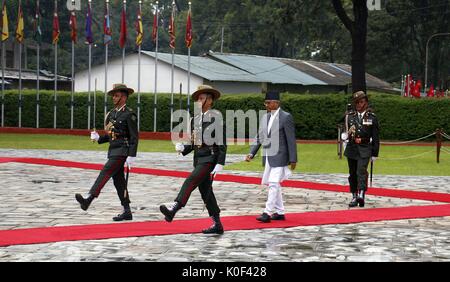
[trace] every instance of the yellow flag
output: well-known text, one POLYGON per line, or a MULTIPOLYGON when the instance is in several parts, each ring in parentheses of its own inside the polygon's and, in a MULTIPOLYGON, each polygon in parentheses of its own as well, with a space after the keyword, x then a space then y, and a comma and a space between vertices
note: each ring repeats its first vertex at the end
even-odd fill
POLYGON ((4 3, 2 10, 2 19, 0 23, 1 25, 1 40, 2 42, 7 40, 9 37, 8 19, 7 15, 6 4, 4 3))
POLYGON ((21 6, 19 6, 18 21, 16 30, 16 34, 15 36, 18 43, 22 43, 24 39, 24 20, 21 6))
POLYGON ((135 25, 136 29, 136 35, 137 33, 136 40, 136 44, 137 46, 141 46, 143 41, 143 27, 141 15, 141 11, 138 11, 138 13, 137 20, 135 25))

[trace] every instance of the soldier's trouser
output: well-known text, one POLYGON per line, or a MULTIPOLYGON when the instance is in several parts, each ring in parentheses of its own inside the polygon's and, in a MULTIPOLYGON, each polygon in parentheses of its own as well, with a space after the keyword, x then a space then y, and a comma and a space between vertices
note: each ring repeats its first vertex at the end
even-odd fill
POLYGON ((367 170, 370 158, 364 158, 354 159, 348 158, 349 175, 350 193, 356 193, 360 190, 367 191, 368 174, 367 170))
POLYGON ((215 164, 211 163, 204 163, 197 165, 189 176, 185 181, 182 186, 175 201, 179 202, 181 204, 181 208, 185 206, 193 190, 198 187, 201 194, 202 199, 205 204, 207 209, 210 216, 219 215, 220 211, 215 196, 213 192, 212 185, 211 173, 214 168, 215 164))
POLYGON ((119 157, 113 157, 109 159, 104 166, 95 182, 91 188, 89 193, 95 197, 98 197, 101 191, 105 185, 109 180, 112 176, 117 193, 123 207, 124 206, 129 205, 130 202, 125 179, 124 170, 124 166, 127 156, 121 156, 119 157))

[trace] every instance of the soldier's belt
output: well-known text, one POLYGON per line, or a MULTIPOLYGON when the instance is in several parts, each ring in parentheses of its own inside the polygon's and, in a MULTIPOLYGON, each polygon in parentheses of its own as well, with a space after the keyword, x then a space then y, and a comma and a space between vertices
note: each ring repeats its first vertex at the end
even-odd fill
POLYGON ((359 144, 369 144, 370 142, 370 138, 360 137, 355 137, 354 139, 354 143, 359 144))

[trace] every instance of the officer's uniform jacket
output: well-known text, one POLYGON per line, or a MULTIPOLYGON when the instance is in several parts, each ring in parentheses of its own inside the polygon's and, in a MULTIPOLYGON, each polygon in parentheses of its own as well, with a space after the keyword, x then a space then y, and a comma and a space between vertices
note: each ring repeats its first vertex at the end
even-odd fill
POLYGON ((210 110, 205 113, 191 118, 191 144, 185 145, 181 155, 185 156, 194 150, 194 167, 200 164, 207 163, 211 163, 225 165, 226 152, 227 148, 226 143, 226 131, 222 116, 219 116, 218 112, 214 110, 210 110))
POLYGON ((107 134, 100 136, 98 143, 100 144, 108 142, 110 143, 108 153, 108 158, 119 156, 128 156, 135 157, 137 153, 138 139, 137 120, 137 116, 131 108, 124 106, 124 108, 111 110, 107 115, 105 121, 105 130, 107 134))
POLYGON ((345 150, 344 155, 349 158, 355 159, 360 158, 378 157, 380 145, 379 134, 379 124, 376 116, 369 108, 364 114, 361 120, 359 119, 357 111, 349 113, 347 121, 348 135, 348 143, 345 150))

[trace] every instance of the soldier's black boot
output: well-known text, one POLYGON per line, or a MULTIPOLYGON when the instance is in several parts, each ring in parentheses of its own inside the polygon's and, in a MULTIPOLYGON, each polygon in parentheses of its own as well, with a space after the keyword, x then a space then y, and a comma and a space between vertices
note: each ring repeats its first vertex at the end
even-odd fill
POLYGON ((211 217, 213 221, 213 225, 211 226, 207 229, 202 230, 202 233, 205 234, 223 234, 224 232, 223 228, 219 215, 215 215, 211 217))
POLYGON ((349 202, 349 207, 356 207, 358 205, 357 198, 357 193, 352 193, 352 199, 350 203, 349 202))
POLYGON ((89 194, 90 195, 86 198, 83 198, 81 194, 76 194, 75 197, 76 199, 79 203, 82 210, 86 211, 95 197, 93 195, 89 194))
POLYGON ((174 204, 169 209, 167 206, 163 205, 160 206, 160 211, 164 214, 166 222, 170 222, 174 219, 173 218, 178 210, 181 209, 181 206, 179 202, 174 202, 174 204))
POLYGON ((126 205, 125 207, 124 205, 124 209, 122 213, 117 215, 118 216, 113 217, 113 221, 118 221, 131 220, 133 219, 131 210, 129 206, 130 205, 126 205))
POLYGON ((361 190, 360 189, 357 199, 357 201, 360 207, 364 207, 365 203, 365 191, 361 190))

